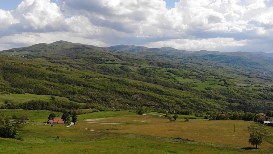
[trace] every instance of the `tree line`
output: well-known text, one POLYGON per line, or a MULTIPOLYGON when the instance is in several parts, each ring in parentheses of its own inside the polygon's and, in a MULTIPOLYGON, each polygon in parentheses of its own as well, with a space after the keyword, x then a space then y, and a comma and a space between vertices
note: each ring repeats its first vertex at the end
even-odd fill
POLYGON ((80 109, 80 105, 78 103, 70 102, 57 101, 53 100, 49 101, 39 100, 32 100, 22 103, 16 104, 11 101, 5 101, 4 105, 1 106, 2 109, 18 109, 35 110, 49 110, 54 111, 61 112, 68 109, 68 110, 72 110, 80 109))
POLYGON ((253 121, 263 123, 263 121, 265 121, 269 118, 267 117, 271 117, 272 114, 269 114, 272 112, 268 112, 268 114, 260 114, 248 112, 228 112, 226 113, 211 113, 206 115, 205 118, 205 119, 214 120, 236 120, 253 121))

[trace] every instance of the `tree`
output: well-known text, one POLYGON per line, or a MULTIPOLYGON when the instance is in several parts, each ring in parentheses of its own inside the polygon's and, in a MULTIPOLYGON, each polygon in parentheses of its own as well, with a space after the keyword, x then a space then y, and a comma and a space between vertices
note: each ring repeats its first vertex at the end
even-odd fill
POLYGON ((266 131, 261 125, 255 124, 256 125, 252 125, 248 127, 248 130, 250 135, 249 139, 249 143, 252 145, 255 145, 256 149, 258 148, 258 144, 259 146, 263 141, 264 136, 266 135, 266 131))
POLYGON ((257 150, 257 146, 261 144, 263 139, 263 138, 264 137, 259 134, 250 134, 249 142, 251 145, 255 145, 256 147, 257 150))
POLYGON ((48 116, 48 120, 52 120, 57 116, 53 113, 52 113, 48 116))
POLYGON ((77 116, 76 112, 73 112, 72 115, 72 121, 75 125, 77 121, 77 116))
POLYGON ((70 114, 68 112, 64 112, 61 118, 62 120, 63 118, 63 121, 67 124, 69 124, 71 122, 70 118, 70 114))
POLYGON ((257 114, 258 115, 255 115, 254 120, 255 122, 264 123, 262 122, 266 121, 267 117, 264 115, 257 114))

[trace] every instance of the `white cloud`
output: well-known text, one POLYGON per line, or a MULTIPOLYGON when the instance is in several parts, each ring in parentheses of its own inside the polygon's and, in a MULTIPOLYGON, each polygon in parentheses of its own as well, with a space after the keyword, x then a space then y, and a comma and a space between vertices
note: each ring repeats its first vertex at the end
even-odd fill
POLYGON ((169 29, 169 23, 164 22, 169 20, 169 19, 165 1, 161 0, 133 0, 129 1, 115 0, 110 1, 108 0, 96 0, 90 1, 80 0, 76 1, 72 0, 65 0, 64 8, 65 12, 87 16, 92 23, 98 26, 102 26, 108 28, 121 32, 124 32, 139 37, 154 37, 160 35, 164 35, 164 29, 169 29))
POLYGON ((5 11, 0 9, 0 28, 3 29, 7 28, 12 25, 17 23, 18 22, 12 15, 10 11, 5 11))
POLYGON ((248 43, 247 42, 246 40, 237 41, 232 38, 213 38, 209 39, 176 39, 164 41, 154 42, 145 45, 148 47, 154 47, 152 48, 159 47, 173 47, 178 49, 182 49, 194 51, 201 50, 217 50, 222 49, 223 45, 225 47, 224 51, 236 50, 240 49, 240 47, 244 46, 248 43))
POLYGON ((14 47, 30 46, 31 45, 41 43, 50 43, 61 40, 64 40, 76 43, 88 44, 92 45, 101 46, 106 46, 107 45, 103 42, 97 39, 93 38, 87 38, 83 37, 77 33, 65 32, 58 32, 38 33, 31 33, 27 32, 29 33, 23 33, 6 36, 0 38, 0 50, 2 50, 14 47))
POLYGON ((99 35, 101 32, 101 28, 100 28, 96 26, 92 25, 88 19, 89 18, 87 18, 83 16, 74 16, 70 18, 67 18, 65 21, 67 25, 68 26, 70 31, 77 33, 80 33, 85 36, 94 35, 99 35))
POLYGON ((54 30, 64 28, 64 19, 65 19, 59 7, 56 3, 51 3, 50 0, 23 0, 17 8, 13 13, 15 17, 19 19, 20 21, 19 27, 21 25, 23 29, 44 30, 54 30))
POLYGON ((175 7, 171 9, 167 9, 165 0, 131 0, 127 1, 121 0, 64 0, 58 5, 49 0, 23 0, 15 10, 8 11, 0 10, 0 44, 9 37, 16 40, 12 40, 13 44, 18 42, 17 46, 20 44, 33 44, 41 41, 52 42, 56 40, 67 40, 97 45, 131 44, 155 46, 170 46, 182 49, 195 50, 200 49, 225 51, 238 49, 248 51, 255 48, 249 48, 256 43, 260 43, 259 48, 266 50, 270 50, 273 45, 267 43, 273 40, 273 36, 269 35, 273 33, 273 3, 269 0, 181 0, 175 3, 175 7), (35 35, 33 39, 26 37, 35 35), (26 42, 19 41, 26 39, 26 42))

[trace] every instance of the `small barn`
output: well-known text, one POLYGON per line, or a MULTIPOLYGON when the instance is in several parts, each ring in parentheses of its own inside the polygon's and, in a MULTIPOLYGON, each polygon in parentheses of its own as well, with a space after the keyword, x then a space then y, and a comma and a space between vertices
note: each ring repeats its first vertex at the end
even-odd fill
POLYGON ((64 123, 63 119, 59 118, 54 118, 53 120, 49 120, 48 123, 49 124, 64 124, 64 123))

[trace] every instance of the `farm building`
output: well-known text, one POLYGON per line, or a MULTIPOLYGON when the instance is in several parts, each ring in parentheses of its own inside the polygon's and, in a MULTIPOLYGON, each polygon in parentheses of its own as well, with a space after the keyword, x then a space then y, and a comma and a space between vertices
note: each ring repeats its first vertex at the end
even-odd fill
POLYGON ((54 118, 53 120, 49 120, 48 123, 49 124, 64 124, 64 123, 63 119, 59 118, 54 118))

